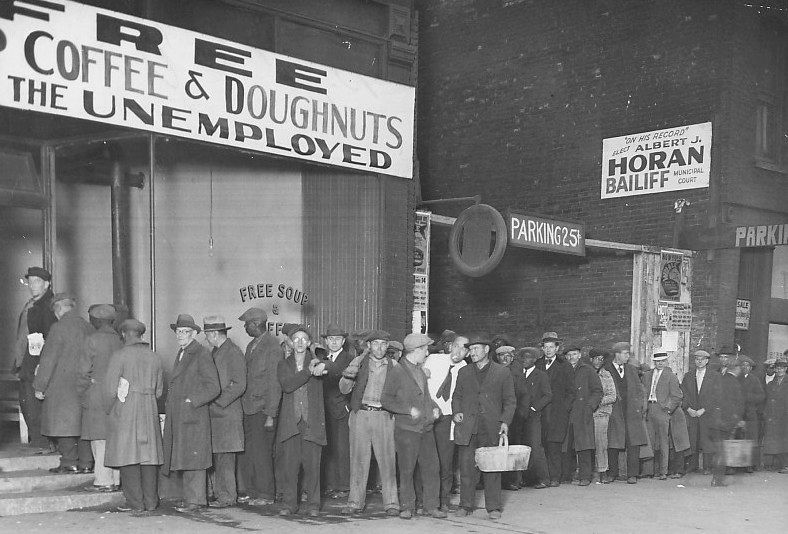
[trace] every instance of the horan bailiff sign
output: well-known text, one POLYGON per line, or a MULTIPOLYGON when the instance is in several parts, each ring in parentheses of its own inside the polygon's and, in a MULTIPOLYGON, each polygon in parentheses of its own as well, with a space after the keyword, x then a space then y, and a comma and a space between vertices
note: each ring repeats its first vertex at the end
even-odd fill
POLYGON ((152 21, 64 0, 16 2, 0 0, 0 105, 99 122, 342 167, 412 178, 415 88, 285 56, 152 21))
POLYGON ((514 246, 581 256, 585 256, 585 229, 583 224, 574 222, 559 221, 531 215, 526 215, 513 212, 508 212, 509 232, 509 243, 514 246))
POLYGON ((708 187, 710 171, 712 134, 712 122, 603 139, 602 156, 601 198, 605 199, 708 187))

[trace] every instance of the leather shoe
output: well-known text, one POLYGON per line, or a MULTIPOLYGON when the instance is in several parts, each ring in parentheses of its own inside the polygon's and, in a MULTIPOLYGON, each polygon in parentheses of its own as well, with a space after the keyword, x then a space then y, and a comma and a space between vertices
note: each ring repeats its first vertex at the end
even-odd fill
POLYGON ((553 480, 555 481, 550 481, 549 486, 550 487, 558 487, 560 486, 560 482, 553 480))
POLYGON ((79 472, 78 468, 75 466, 61 466, 57 467, 49 468, 49 472, 57 474, 75 474, 79 472))
POLYGON ((413 514, 412 514, 411 510, 407 509, 399 511, 399 517, 402 519, 409 520, 411 519, 413 514))
POLYGON ((387 508, 385 512, 387 516, 393 517, 398 516, 399 516, 400 512, 397 508, 387 508))
POLYGON ((274 504, 274 501, 270 499, 262 498, 256 498, 248 501, 247 504, 251 505, 252 506, 263 506, 270 505, 274 504))
POLYGON ((658 478, 658 480, 662 481, 667 480, 667 475, 665 474, 660 474, 658 478))
POLYGON ((447 518, 447 514, 446 512, 439 509, 434 509, 436 510, 429 510, 428 515, 434 518, 437 518, 442 519, 447 518))
POLYGON ((679 479, 683 477, 685 475, 682 473, 675 473, 671 475, 670 474, 670 478, 675 479, 679 479))
POLYGON ((292 511, 288 508, 284 508, 280 510, 278 514, 280 516, 288 516, 292 515, 292 511))
POLYGON ((627 484, 636 484, 637 482, 637 477, 628 477, 626 480, 627 484))
POLYGON ((520 489, 518 485, 514 484, 504 484, 503 487, 504 490, 511 491, 517 491, 520 489))
POLYGON ((360 513, 360 510, 356 508, 348 506, 341 508, 340 514, 343 515, 352 515, 358 513, 360 513))
POLYGON ((470 515, 470 511, 464 508, 458 508, 454 515, 457 517, 465 517, 469 515, 470 515))
POLYGON ((85 467, 79 468, 78 467, 77 472, 83 474, 90 474, 94 473, 94 469, 91 467, 87 466, 85 467))
POLYGON ((308 511, 308 517, 315 518, 319 517, 319 511, 315 509, 312 509, 308 511))
POLYGON ((541 482, 539 482, 533 486, 533 489, 544 489, 548 487, 547 485, 541 482))
POLYGON ((580 486, 589 486, 590 484, 590 480, 582 479, 584 480, 580 480, 578 484, 580 486))
POLYGON ((190 503, 182 506, 176 507, 175 506, 175 510, 181 513, 187 513, 194 512, 203 508, 204 506, 192 503, 190 503))
POLYGON ((488 513, 488 518, 491 520, 497 520, 501 518, 501 512, 497 510, 493 510, 488 513))
POLYGON ((221 501, 216 500, 218 501, 213 501, 209 503, 209 507, 214 508, 225 508, 233 506, 233 503, 221 501))

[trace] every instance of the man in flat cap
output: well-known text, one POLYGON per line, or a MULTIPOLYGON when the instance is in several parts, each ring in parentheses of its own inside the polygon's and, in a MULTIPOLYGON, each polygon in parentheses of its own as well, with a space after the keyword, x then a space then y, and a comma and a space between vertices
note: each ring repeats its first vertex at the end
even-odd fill
MULTIPOLYGON (((739 379, 744 401, 745 439, 752 440, 756 445, 759 443, 760 429, 760 424, 759 417, 762 412, 765 399, 765 391, 758 377, 752 372, 756 365, 753 359, 748 356, 740 354, 738 358, 741 365, 741 372, 739 379)), ((755 466, 760 465, 760 447, 756 447, 753 456, 753 464, 747 467, 746 471, 750 473, 754 471, 755 466)))
POLYGON ((175 509, 181 512, 194 511, 207 505, 206 484, 206 470, 212 466, 211 428, 208 404, 220 394, 221 389, 217 370, 210 353, 196 338, 201 329, 191 315, 180 314, 170 327, 174 331, 179 348, 169 382, 165 408, 166 414, 164 433, 164 464, 161 472, 168 477, 173 470, 182 472, 183 504, 175 509))
POLYGON ((164 382, 162 358, 150 349, 149 344, 141 339, 146 330, 145 325, 135 319, 126 319, 119 327, 125 345, 111 356, 105 379, 102 384, 107 411, 109 415, 106 451, 104 460, 107 466, 119 468, 122 480, 122 490, 127 502, 118 508, 119 511, 142 510, 152 511, 158 507, 158 465, 163 464, 164 458, 157 400, 163 394, 164 382))
POLYGON ((216 501, 211 502, 210 506, 220 508, 235 505, 237 500, 236 471, 236 455, 244 450, 243 412, 241 404, 241 396, 246 388, 246 365, 243 353, 235 343, 228 338, 227 332, 231 327, 226 325, 224 317, 217 315, 211 315, 204 318, 203 329, 208 345, 212 348, 212 357, 218 373, 221 393, 209 405, 214 473, 214 493, 216 501))
POLYGON ((681 385, 683 393, 682 406, 686 413, 691 452, 685 461, 686 467, 685 472, 690 472, 698 470, 702 455, 703 474, 710 474, 713 461, 714 445, 711 434, 711 425, 714 407, 719 405, 720 383, 722 375, 708 369, 710 354, 704 350, 697 350, 693 352, 694 366, 684 375, 681 385))
POLYGON ((463 335, 456 335, 453 342, 449 353, 445 354, 441 352, 430 354, 422 367, 428 376, 428 386, 430 395, 441 411, 440 417, 434 424, 433 430, 435 437, 440 466, 440 506, 443 511, 449 511, 451 506, 450 497, 454 479, 454 467, 455 445, 452 433, 452 421, 453 413, 451 403, 457 383, 457 376, 460 370, 466 366, 467 346, 468 338, 463 335))
POLYGON ((246 494, 239 501, 245 501, 253 505, 265 505, 274 503, 276 492, 276 484, 274 464, 276 426, 281 398, 281 388, 277 376, 277 365, 283 358, 283 351, 278 340, 267 329, 268 315, 262 308, 250 307, 238 319, 244 322, 245 332, 252 338, 246 348, 245 356, 246 372, 246 389, 241 398, 245 448, 238 458, 238 481, 239 491, 246 494))
POLYGON ((662 480, 667 480, 669 467, 673 478, 680 478, 683 474, 684 452, 690 448, 686 419, 681 406, 683 395, 678 379, 667 364, 668 356, 664 350, 656 349, 652 357, 654 368, 645 373, 642 378, 644 390, 648 392, 647 401, 646 422, 654 452, 655 476, 662 480))
POLYGON ((42 401, 36 398, 33 383, 43 344, 47 338, 51 327, 57 320, 51 307, 53 295, 51 284, 51 274, 47 270, 40 267, 30 267, 24 276, 26 284, 31 296, 20 314, 17 327, 17 338, 14 367, 20 379, 19 390, 20 409, 28 429, 29 444, 37 449, 39 453, 50 453, 49 441, 41 433, 41 419, 42 401))
POLYGON ((541 341, 541 349, 544 356, 535 362, 537 368, 546 372, 550 381, 552 396, 552 402, 542 410, 542 438, 548 464, 549 486, 558 487, 561 481, 562 461, 562 445, 566 437, 569 421, 569 415, 575 394, 570 365, 557 356, 561 341, 556 332, 550 331, 543 334, 541 341))
POLYGON ((332 498, 347 498, 349 491, 350 453, 348 420, 350 412, 348 397, 339 390, 339 382, 344 371, 355 356, 347 341, 348 332, 332 322, 322 335, 327 351, 326 374, 323 380, 323 390, 325 399, 327 444, 323 451, 323 478, 326 494, 332 498))
POLYGON ((616 401, 617 395, 615 383, 610 372, 605 366, 609 353, 592 347, 589 352, 589 358, 600 379, 603 395, 599 405, 594 412, 595 452, 595 461, 596 473, 594 477, 599 483, 606 484, 614 480, 608 474, 608 432, 609 420, 613 405, 616 401))
POLYGON ((517 350, 514 358, 522 362, 522 368, 517 367, 519 372, 513 378, 517 404, 514 419, 519 421, 519 425, 512 425, 520 431, 520 436, 512 436, 515 443, 520 443, 531 447, 531 452, 528 469, 530 475, 535 479, 534 488, 541 489, 546 488, 549 481, 547 462, 542 442, 541 413, 552 400, 552 392, 550 386, 550 380, 546 372, 536 367, 535 362, 542 356, 542 352, 534 347, 526 347, 517 350))
MULTIPOLYGON (((472 513, 475 508, 476 486, 481 473, 475 464, 475 449, 479 447, 498 446, 501 434, 507 434, 516 408, 516 400, 512 376, 508 369, 490 360, 490 342, 483 334, 471 335, 467 345, 472 363, 459 371, 452 404, 455 427, 455 441, 459 448, 459 457, 461 476, 460 508, 455 512, 459 516, 465 516, 472 513)), ((501 516, 502 505, 501 494, 501 472, 484 472, 485 507, 491 520, 498 520, 501 516)))
POLYGON ((298 511, 301 491, 307 494, 306 508, 310 517, 318 517, 320 507, 320 461, 323 447, 326 443, 324 397, 322 380, 326 372, 326 361, 314 355, 311 349, 312 335, 306 325, 297 325, 288 331, 293 347, 293 354, 278 363, 277 375, 282 391, 281 415, 277 431, 278 449, 281 453, 281 458, 277 458, 277 462, 281 462, 281 470, 284 480, 281 486, 284 507, 278 513, 283 516, 294 514, 298 511), (299 473, 303 467, 303 476, 299 491, 299 473))
POLYGON ((434 421, 440 416, 440 410, 429 394, 426 376, 421 367, 428 355, 428 348, 433 342, 429 335, 418 333, 409 333, 404 340, 405 354, 398 364, 392 366, 387 377, 381 399, 381 403, 386 410, 394 414, 395 424, 394 434, 399 475, 401 505, 400 518, 411 519, 415 509, 416 496, 414 486, 414 473, 418 464, 423 490, 423 503, 425 512, 435 518, 444 518, 448 515, 439 509, 440 475, 439 462, 433 430, 434 421))
POLYGON ((89 489, 105 492, 116 490, 120 482, 120 475, 117 469, 107 468, 104 462, 108 424, 108 420, 104 395, 104 382, 111 355, 123 346, 123 342, 113 326, 116 318, 115 308, 109 304, 98 304, 90 307, 88 312, 90 322, 96 330, 87 337, 85 349, 79 356, 77 382, 82 404, 82 422, 81 439, 89 441, 94 461, 95 480, 89 489))
POLYGON ((630 343, 621 341, 614 344, 612 348, 614 355, 613 360, 607 367, 615 383, 617 392, 617 399, 612 408, 608 426, 608 459, 609 469, 608 474, 610 478, 617 479, 619 472, 619 452, 625 449, 627 460, 627 483, 632 484, 637 483, 640 465, 639 452, 640 446, 647 443, 647 436, 643 418, 645 398, 644 390, 638 372, 638 368, 629 363, 630 355, 630 343))
POLYGON ((82 428, 81 421, 82 409, 77 381, 77 374, 80 358, 84 350, 87 338, 95 329, 77 313, 75 298, 65 293, 54 294, 52 305, 53 311, 58 320, 52 327, 42 350, 39 368, 33 383, 36 397, 43 401, 41 430, 42 434, 56 439, 61 458, 59 466, 50 470, 59 473, 89 472, 92 459, 88 449, 80 448, 79 444, 82 428))
POLYGON ((567 448, 563 463, 563 477, 571 480, 576 464, 579 468, 579 486, 589 486, 592 475, 594 450, 595 446, 593 413, 598 406, 603 395, 601 381, 595 370, 589 365, 581 361, 581 351, 579 347, 570 347, 566 352, 566 358, 572 369, 572 374, 575 391, 574 401, 572 406, 565 444, 567 448))
POLYGON ((373 330, 367 336, 366 346, 367 351, 354 358, 345 370, 340 381, 340 391, 351 394, 349 423, 350 437, 350 490, 347 505, 341 510, 344 515, 362 512, 366 503, 366 490, 372 450, 374 451, 382 484, 383 504, 388 516, 399 516, 399 502, 396 483, 395 460, 394 421, 391 414, 383 408, 381 399, 387 376, 395 362, 385 355, 391 334, 382 330, 373 330))
POLYGON ((452 330, 446 328, 441 334, 438 340, 434 345, 435 351, 446 354, 450 353, 454 344, 454 342, 458 334, 452 330))

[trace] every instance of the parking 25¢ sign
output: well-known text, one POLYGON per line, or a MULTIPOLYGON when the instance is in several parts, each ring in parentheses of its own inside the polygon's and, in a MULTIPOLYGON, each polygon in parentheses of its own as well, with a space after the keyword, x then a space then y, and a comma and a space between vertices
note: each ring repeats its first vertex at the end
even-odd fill
POLYGON ((509 243, 513 246, 576 255, 585 257, 585 229, 582 223, 553 220, 546 218, 509 212, 509 243))

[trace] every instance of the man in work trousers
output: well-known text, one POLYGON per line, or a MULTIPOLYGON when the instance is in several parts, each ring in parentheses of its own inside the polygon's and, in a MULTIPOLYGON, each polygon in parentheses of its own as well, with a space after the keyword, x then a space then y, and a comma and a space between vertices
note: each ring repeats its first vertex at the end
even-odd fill
POLYGON ((208 404, 220 394, 220 385, 217 370, 208 350, 195 339, 201 330, 191 315, 181 314, 170 326, 175 333, 179 349, 169 383, 165 409, 166 413, 164 433, 164 464, 161 472, 167 477, 173 471, 182 471, 182 487, 183 505, 175 508, 181 512, 194 511, 207 505, 206 484, 206 471, 212 464, 211 434, 208 404))
MULTIPOLYGON (((499 445, 499 435, 507 433, 516 408, 516 401, 512 376, 508 369, 490 360, 490 342, 482 335, 470 336, 467 345, 473 363, 460 370, 457 385, 452 402, 455 425, 455 441, 459 448, 459 458, 461 473, 460 507, 455 514, 461 517, 472 513, 475 508, 475 494, 480 472, 475 463, 475 448, 499 445)), ((491 520, 498 520, 501 516, 501 472, 484 472, 485 507, 491 520)))
POLYGON ((53 310, 59 321, 50 328, 49 336, 42 350, 39 368, 33 383, 36 397, 44 401, 43 405, 41 430, 42 434, 56 439, 61 458, 59 466, 49 469, 55 473, 91 472, 90 463, 93 459, 88 448, 78 447, 82 428, 81 421, 82 410, 77 382, 78 361, 84 351, 87 337, 94 332, 94 328, 77 313, 75 299, 68 294, 60 293, 53 297, 53 310))
POLYGON ((88 336, 85 349, 80 356, 78 367, 78 385, 82 402, 82 439, 89 441, 94 459, 95 480, 89 489, 104 492, 116 490, 120 483, 120 471, 105 467, 105 453, 108 418, 103 394, 105 376, 111 355, 123 346, 122 340, 113 327, 116 316, 115 308, 109 304, 92 305, 89 311, 89 319, 96 331, 88 336))
POLYGON ((394 360, 385 356, 391 334, 381 330, 374 330, 366 336, 367 352, 357 356, 347 367, 340 382, 340 390, 344 393, 351 393, 351 413, 349 418, 350 440, 350 491, 347 504, 342 510, 342 514, 349 515, 363 511, 366 500, 366 490, 372 450, 374 450, 382 485, 383 504, 388 516, 399 516, 399 504, 396 481, 395 464, 394 420, 391 414, 382 408, 381 398, 387 376, 394 364, 394 360))
POLYGON ((126 319, 119 327, 125 345, 112 355, 102 385, 108 415, 108 427, 106 451, 104 460, 107 466, 119 468, 123 484, 122 489, 127 503, 118 507, 118 511, 144 510, 151 511, 158 507, 158 467, 164 460, 157 401, 163 392, 163 370, 160 356, 152 351, 141 338, 145 331, 145 325, 134 319, 126 319))
POLYGON ((692 454, 685 461, 686 467, 685 472, 692 472, 698 469, 702 457, 703 474, 711 474, 714 454, 714 443, 712 436, 713 407, 719 404, 717 397, 720 390, 721 375, 709 369, 710 353, 704 350, 696 350, 693 354, 695 368, 690 370, 684 375, 681 385, 683 395, 682 406, 686 413, 689 439, 692 454))
POLYGON ((283 359, 283 352, 278 340, 267 331, 267 313, 260 308, 251 307, 238 318, 244 322, 245 331, 252 339, 247 345, 245 354, 246 370, 246 389, 242 397, 244 438, 245 450, 238 456, 238 481, 239 491, 245 494, 238 502, 247 502, 252 505, 266 505, 273 504, 276 494, 276 484, 274 470, 275 434, 281 396, 281 387, 277 377, 277 368, 279 361, 283 359))
POLYGON ((214 493, 217 500, 210 503, 211 507, 222 508, 235 505, 237 500, 236 471, 236 454, 244 450, 243 412, 240 398, 246 388, 246 367, 243 353, 227 336, 227 332, 231 327, 227 326, 223 317, 216 315, 204 318, 203 330, 207 341, 212 348, 212 357, 218 373, 221 391, 220 395, 210 403, 209 410, 214 470, 214 493))
POLYGON ((394 433, 399 474, 401 506, 400 517, 404 519, 411 519, 415 509, 414 472, 418 463, 423 490, 423 503, 425 512, 435 518, 446 518, 447 514, 439 509, 440 473, 439 462, 433 430, 433 424, 440 414, 440 410, 429 394, 426 376, 421 367, 428 354, 428 347, 433 342, 426 334, 412 333, 405 337, 404 342, 405 356, 389 370, 381 400, 383 407, 394 415, 395 421, 394 433))

